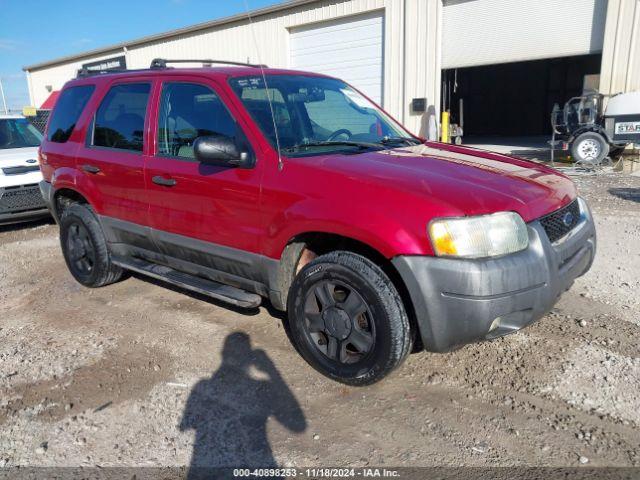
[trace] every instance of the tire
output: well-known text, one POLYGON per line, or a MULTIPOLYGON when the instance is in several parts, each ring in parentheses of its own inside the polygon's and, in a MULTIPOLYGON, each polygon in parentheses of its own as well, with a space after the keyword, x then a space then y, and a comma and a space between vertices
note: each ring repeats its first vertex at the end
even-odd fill
POLYGON ((288 297, 288 312, 290 336, 297 350, 310 365, 325 376, 342 383, 355 386, 369 385, 379 381, 401 364, 412 348, 412 337, 408 317, 400 296, 391 281, 379 267, 364 257, 347 251, 337 251, 319 257, 305 266, 294 279, 288 297))
POLYGON ((123 275, 123 270, 112 263, 105 236, 99 223, 91 208, 83 204, 73 204, 64 210, 60 220, 60 239, 62 251, 68 268, 73 277, 84 286, 93 288, 108 285, 121 279, 123 275))
POLYGON ((571 148, 572 157, 579 163, 598 165, 606 158, 609 152, 609 144, 603 136, 595 132, 586 132, 579 135, 573 142, 571 148))

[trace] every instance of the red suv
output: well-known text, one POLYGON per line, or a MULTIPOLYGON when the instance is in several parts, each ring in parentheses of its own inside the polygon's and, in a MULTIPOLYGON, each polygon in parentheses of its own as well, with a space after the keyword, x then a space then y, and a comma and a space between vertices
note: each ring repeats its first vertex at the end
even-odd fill
POLYGON ((354 385, 373 384, 398 366, 411 350, 446 351, 463 344, 513 333, 546 314, 571 283, 591 267, 597 239, 590 210, 568 178, 540 164, 459 146, 426 142, 412 135, 366 97, 341 80, 315 74, 245 65, 210 68, 168 68, 165 61, 155 61, 151 69, 80 77, 66 84, 53 111, 41 149, 42 193, 59 224, 62 251, 71 274, 86 287, 100 287, 121 279, 125 270, 138 272, 243 307, 256 308, 265 296, 277 310, 287 311, 290 337, 301 355, 316 369, 335 380, 354 385))

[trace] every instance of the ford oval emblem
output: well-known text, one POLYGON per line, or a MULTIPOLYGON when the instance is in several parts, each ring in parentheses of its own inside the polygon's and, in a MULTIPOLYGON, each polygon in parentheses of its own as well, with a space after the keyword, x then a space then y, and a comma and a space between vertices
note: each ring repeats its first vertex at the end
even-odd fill
POLYGON ((568 212, 562 217, 562 221, 563 223, 566 227, 570 227, 572 224, 574 220, 574 216, 573 213, 569 212, 568 212))
POLYGON ((27 158, 26 163, 32 164, 37 163, 37 160, 35 159, 28 159, 27 158))

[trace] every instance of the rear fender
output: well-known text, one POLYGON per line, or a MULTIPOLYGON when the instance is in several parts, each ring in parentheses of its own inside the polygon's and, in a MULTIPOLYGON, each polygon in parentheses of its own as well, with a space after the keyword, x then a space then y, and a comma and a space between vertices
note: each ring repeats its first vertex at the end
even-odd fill
POLYGON ((55 170, 52 176, 51 183, 55 193, 63 189, 67 189, 72 190, 83 196, 92 207, 96 213, 102 212, 103 203, 97 193, 98 191, 94 181, 86 175, 84 175, 75 168, 63 167, 55 170))

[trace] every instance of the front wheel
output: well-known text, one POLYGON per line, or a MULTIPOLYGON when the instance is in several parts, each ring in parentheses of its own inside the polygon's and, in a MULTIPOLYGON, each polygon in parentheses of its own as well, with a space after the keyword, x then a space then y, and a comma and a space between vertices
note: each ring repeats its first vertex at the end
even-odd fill
POLYGON ((364 257, 348 252, 339 251, 323 255, 306 265, 295 278, 288 297, 288 312, 291 337, 297 349, 310 365, 324 375, 337 381, 355 386, 372 384, 380 380, 402 363, 411 349, 412 338, 407 314, 399 294, 391 281, 379 267, 364 257))
POLYGON ((603 136, 595 132, 585 132, 578 136, 573 142, 571 149, 572 156, 576 161, 578 163, 598 165, 606 158, 609 152, 609 144, 603 136))

